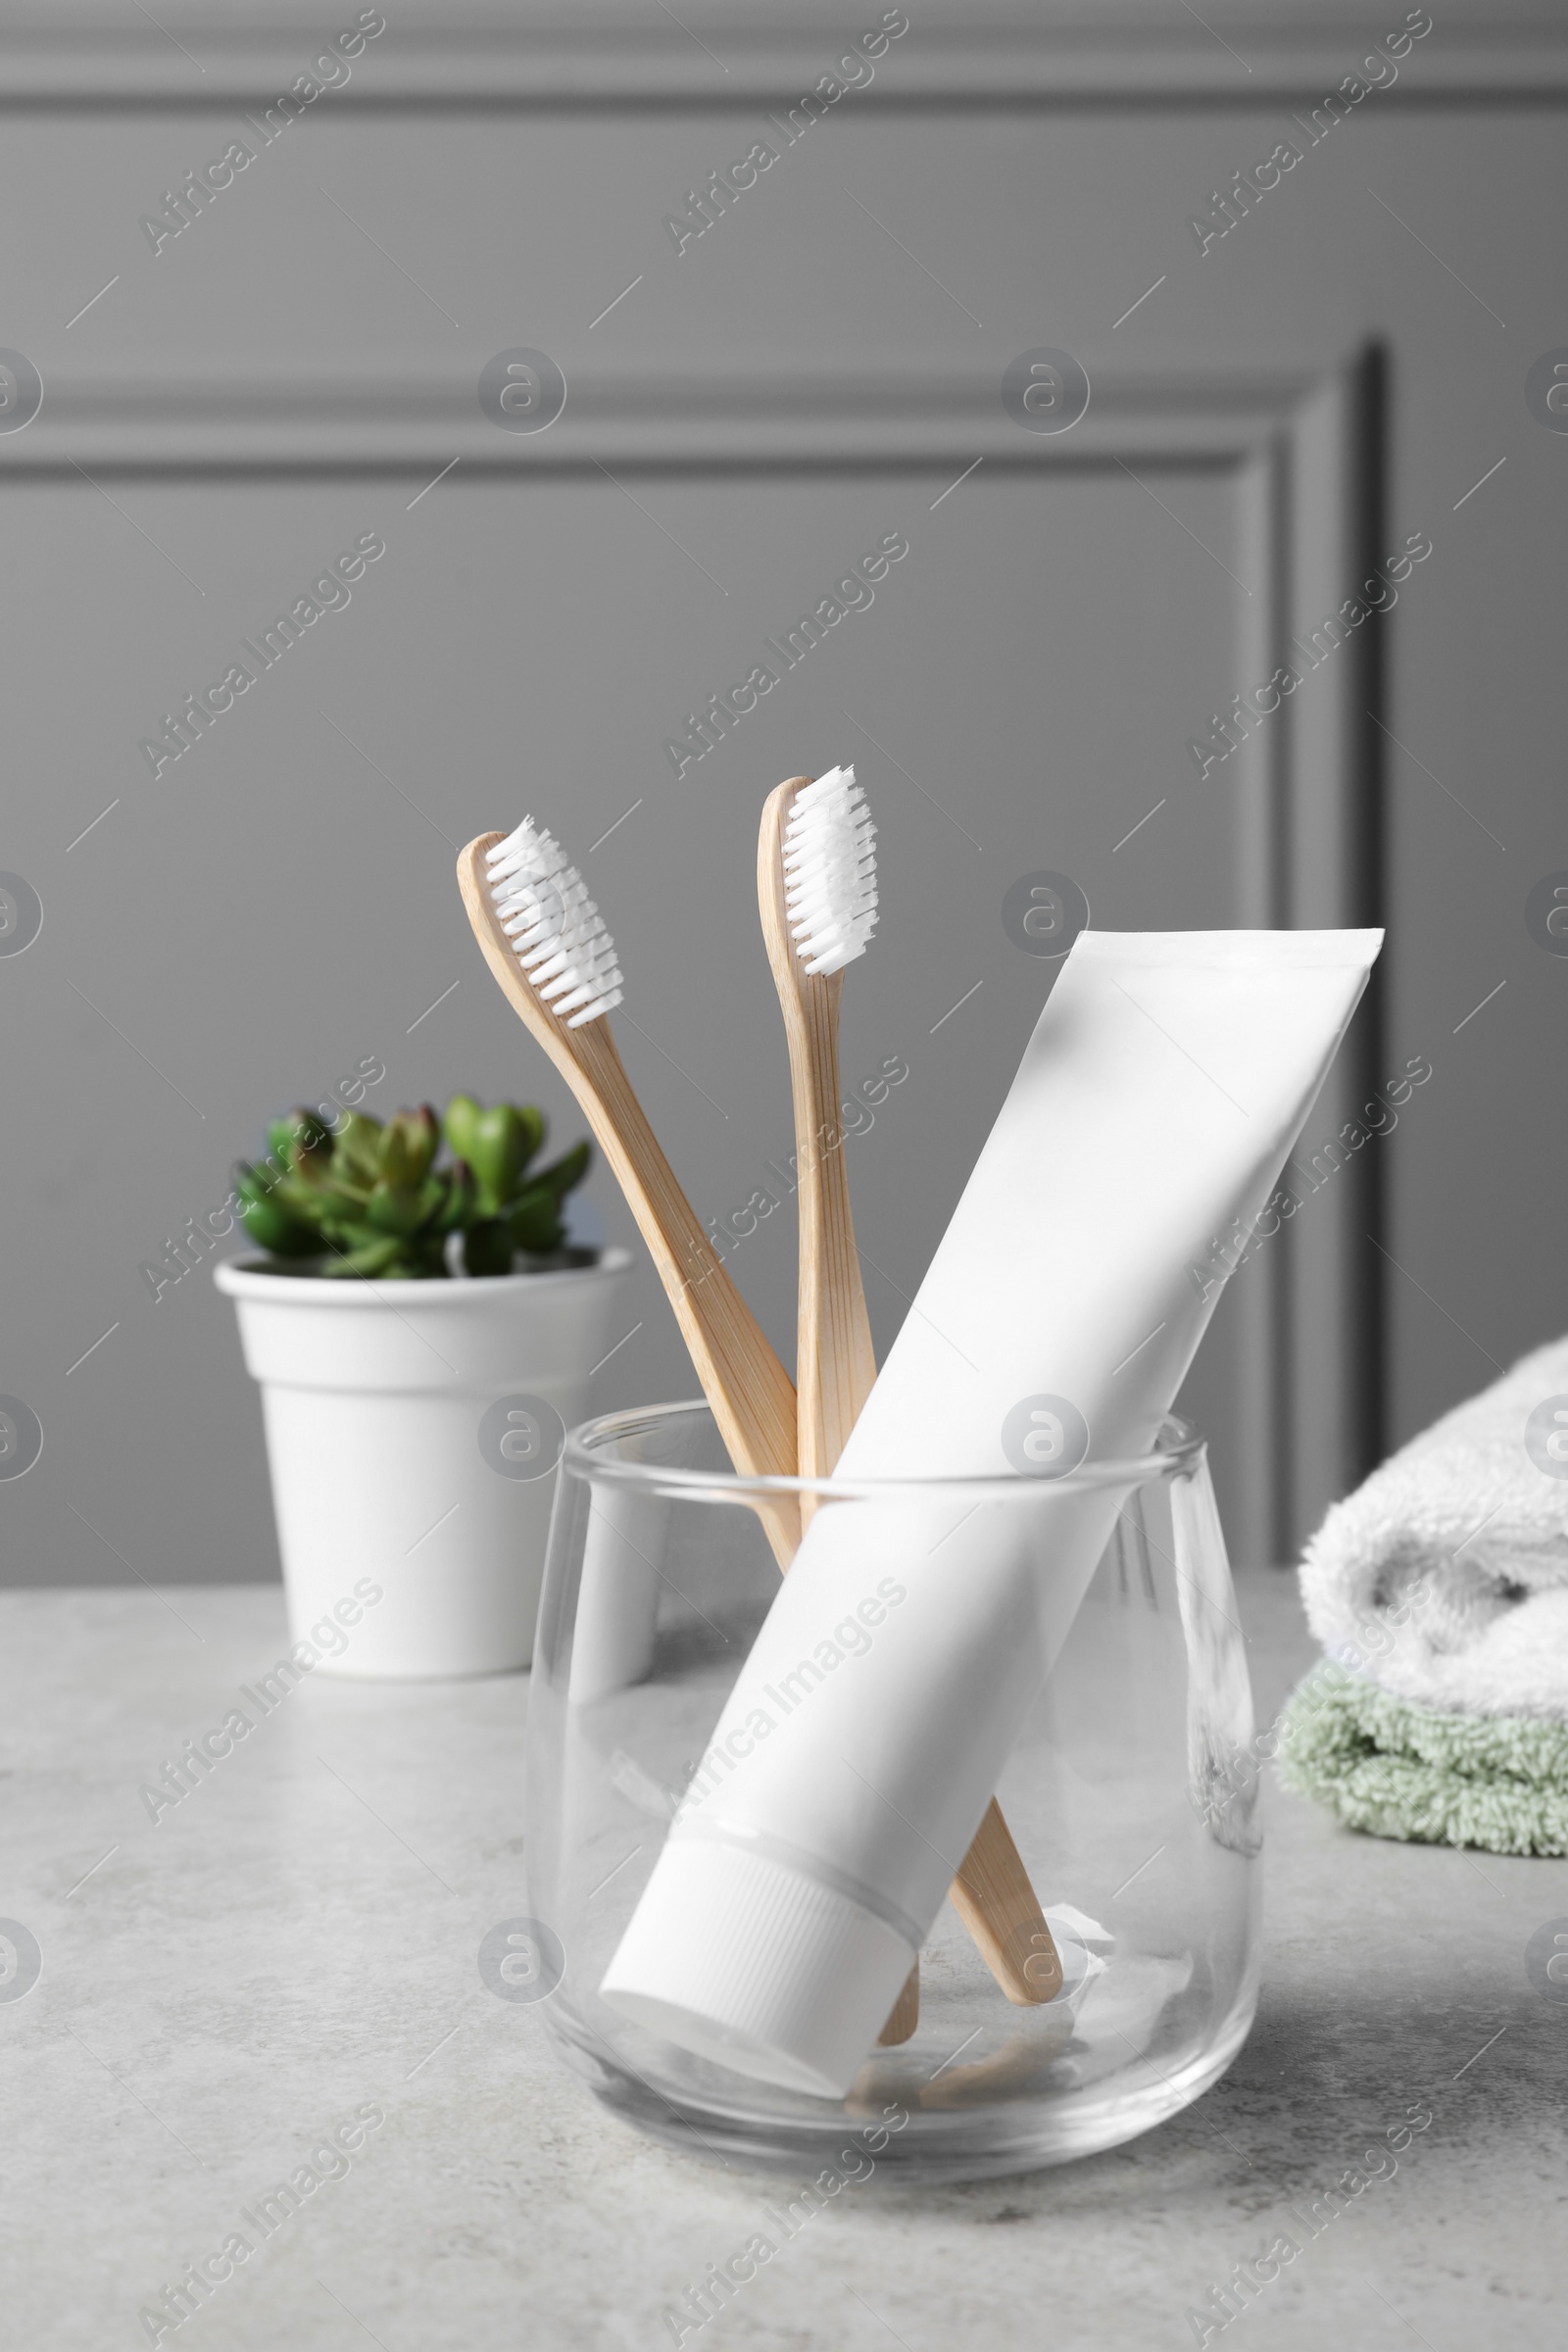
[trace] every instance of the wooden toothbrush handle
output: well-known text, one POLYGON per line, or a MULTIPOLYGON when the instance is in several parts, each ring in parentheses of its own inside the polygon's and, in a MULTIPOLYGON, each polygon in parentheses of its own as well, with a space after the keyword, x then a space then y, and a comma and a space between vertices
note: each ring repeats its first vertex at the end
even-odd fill
POLYGON ((993 1797, 950 1890, 950 1897, 1004 1995, 1014 2005, 1036 2005, 1051 2001, 1062 1987, 1062 1970, 1056 1947, 997 1799, 993 1797))
MULTIPOLYGON (((592 1083, 577 1095, 643 1233, 737 1473, 744 1477, 796 1475, 796 1391, 671 1172, 618 1056, 607 1020, 600 1019, 576 1034, 578 1067, 592 1083)), ((792 1560, 801 1536, 798 1499, 785 1494, 757 1504, 782 1570, 792 1560)))
POLYGON ((917 1958, 878 2036, 878 2046, 896 2046, 908 2040, 916 2031, 919 2017, 920 1976, 919 1962, 917 1958))
MULTIPOLYGON (((804 1032, 802 1051, 791 1054, 797 1146, 800 1287, 799 1291, 797 1369, 799 1456, 802 1476, 831 1476, 877 1375, 851 1209, 839 1085, 838 1022, 842 973, 824 979, 807 980, 796 1000, 804 1032)), ((803 1525, 808 1523, 816 1498, 802 1496, 803 1525)))

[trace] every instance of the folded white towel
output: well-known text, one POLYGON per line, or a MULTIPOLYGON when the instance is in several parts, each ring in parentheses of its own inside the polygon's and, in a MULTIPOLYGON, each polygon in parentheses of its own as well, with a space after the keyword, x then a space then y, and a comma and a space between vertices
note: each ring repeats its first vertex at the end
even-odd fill
POLYGON ((1307 1549, 1300 1575, 1309 1623, 1329 1653, 1400 1696, 1442 1709, 1568 1720, 1568 1339, 1530 1353, 1494 1386, 1451 1411, 1382 1465, 1352 1495, 1333 1507, 1307 1549))

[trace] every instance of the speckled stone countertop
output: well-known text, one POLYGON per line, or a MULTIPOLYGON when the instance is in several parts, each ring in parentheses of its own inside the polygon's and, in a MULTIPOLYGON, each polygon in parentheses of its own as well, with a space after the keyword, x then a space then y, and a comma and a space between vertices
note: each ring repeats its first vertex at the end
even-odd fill
MULTIPOLYGON (((5 2338, 29 2352, 147 2343, 139 2310, 245 2225, 239 2216, 341 2126, 344 2164, 162 2343, 310 2352, 649 2348, 675 2341, 663 2315, 705 2268, 745 2243, 776 2183, 665 2152, 603 2114, 553 2056, 540 2010, 491 1998, 475 1967, 485 1930, 525 1910, 520 1827, 525 1677, 406 1688, 310 1681, 155 1827, 137 1789, 280 1653, 279 1588, 0 1594, 0 1913, 35 1938, 42 1970, 24 1998, 0 1999, 5 2338)), ((1531 1984, 1524 1948, 1534 1929, 1568 1910, 1568 1864, 1464 1855, 1354 1838, 1270 1786, 1263 1992, 1255 2031, 1228 2077, 1193 2108, 1126 2148, 1035 2176, 935 2191, 857 2189, 820 2214, 688 2344, 1006 2352, 1152 2352, 1200 2340, 1189 2313, 1412 2108, 1432 2118, 1401 2155, 1231 2322, 1254 2347, 1539 2347, 1560 2340, 1568 2290, 1567 2007, 1531 1984)), ((1260 1721, 1312 1655, 1290 1578, 1241 1579, 1260 1721)))

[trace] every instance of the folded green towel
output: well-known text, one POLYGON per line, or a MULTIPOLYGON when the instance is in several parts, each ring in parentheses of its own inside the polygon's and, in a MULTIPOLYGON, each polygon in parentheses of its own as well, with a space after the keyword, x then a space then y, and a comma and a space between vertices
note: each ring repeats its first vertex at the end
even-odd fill
POLYGON ((1278 1755, 1286 1785, 1328 1807, 1349 1827, 1386 1838, 1489 1849, 1503 1854, 1554 1856, 1568 1855, 1568 1724, 1536 1717, 1446 1712, 1409 1700, 1331 1661, 1324 1661, 1296 1690, 1281 1720, 1278 1755))

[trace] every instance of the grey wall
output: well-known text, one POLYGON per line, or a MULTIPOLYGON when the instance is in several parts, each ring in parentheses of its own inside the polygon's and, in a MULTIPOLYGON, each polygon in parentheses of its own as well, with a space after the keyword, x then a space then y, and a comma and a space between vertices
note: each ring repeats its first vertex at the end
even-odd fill
MULTIPOLYGON (((790 1141, 787 1071, 752 897, 756 812, 779 776, 854 758, 882 826, 885 924, 846 990, 846 1074, 902 1055, 910 1069, 851 1159, 878 1344, 895 1332, 1036 1016, 1052 972, 1004 935, 1000 902, 1021 872, 1066 870, 1106 928, 1385 920, 1391 943, 1313 1141, 1410 1056, 1434 1071, 1400 1115, 1232 1286, 1195 1382, 1239 1553, 1278 1553, 1373 1456, 1566 1321, 1555 1214, 1564 964, 1526 934, 1525 895, 1568 857, 1552 712, 1563 609, 1557 525, 1568 443, 1526 407, 1527 369, 1568 338, 1556 254, 1568 41, 1451 13, 1315 148, 1293 126, 1405 12, 1356 22, 1237 11, 1132 40, 989 33, 983 12, 921 13, 856 91, 678 257, 662 220, 879 18, 683 9, 690 28, 581 10, 559 40, 427 6, 396 9, 352 71, 156 255, 138 221, 359 12, 260 10, 160 9, 172 40, 70 7, 7 33, 2 343, 42 372, 42 413, 0 442, 9 722, 0 861, 40 895, 42 933, 0 966, 6 1079, 0 1386, 41 1417, 44 1455, 0 1488, 0 1574, 10 1583, 229 1580, 276 1573, 257 1404, 205 1271, 153 1296, 138 1267, 223 1193, 265 1118, 376 1057, 375 1110, 453 1090, 537 1097, 567 1138, 574 1108, 487 980, 451 878, 457 845, 532 809, 585 864, 631 978, 621 1052, 700 1212, 741 1204, 790 1141), (363 532, 387 553, 189 755, 152 777, 137 741, 363 532), (1187 743, 1409 533, 1434 553, 1253 739, 1201 777, 1187 743), (909 553, 718 748, 677 779, 662 743, 886 533, 909 553), (1021 430, 999 396, 1006 363, 1039 346, 1069 350, 1094 383, 1089 415, 1061 437, 1021 430), (478 405, 484 362, 517 345, 548 351, 568 379, 566 413, 540 436, 502 431, 478 405), (1279 186, 1202 253, 1188 218, 1287 137, 1306 152, 1279 186)), ((649 1278, 598 1402, 690 1393, 693 1375, 649 1278)), ((788 1359, 794 1253, 782 1214, 736 1250, 733 1270, 788 1359)), ((612 1234, 628 1222, 601 1175, 595 1192, 612 1234)))

